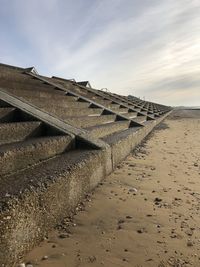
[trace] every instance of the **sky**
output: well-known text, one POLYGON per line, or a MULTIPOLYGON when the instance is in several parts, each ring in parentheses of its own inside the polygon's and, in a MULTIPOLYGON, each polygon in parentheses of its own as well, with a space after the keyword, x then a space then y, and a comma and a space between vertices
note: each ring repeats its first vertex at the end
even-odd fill
POLYGON ((94 88, 107 88, 109 91, 125 95, 131 94, 143 99, 174 106, 175 105, 200 106, 200 0, 61 0, 0 0, 0 62, 23 67, 35 66, 40 74, 49 76, 53 75, 69 79, 74 78, 78 81, 89 80, 94 88))

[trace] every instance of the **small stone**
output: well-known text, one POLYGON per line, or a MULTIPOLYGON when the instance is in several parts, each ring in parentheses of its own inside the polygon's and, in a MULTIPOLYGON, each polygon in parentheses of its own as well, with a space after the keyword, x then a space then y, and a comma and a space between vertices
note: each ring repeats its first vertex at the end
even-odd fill
POLYGON ((48 256, 46 255, 42 257, 42 260, 47 260, 48 258, 48 256))
POLYGON ((60 233, 59 238, 64 239, 65 238, 69 238, 70 236, 70 235, 66 233, 67 234, 64 233, 62 234, 61 235, 60 233))
POLYGON ((132 219, 134 217, 127 215, 126 218, 128 219, 132 219))
POLYGON ((181 200, 181 198, 179 198, 175 197, 174 200, 177 201, 181 200))
POLYGON ((136 192, 139 191, 135 188, 131 188, 130 187, 129 192, 136 192))
POLYGON ((172 233, 174 234, 170 235, 171 238, 177 238, 177 234, 176 233, 172 233))
POLYGON ((193 164, 195 165, 193 166, 198 167, 198 164, 196 163, 193 164))
POLYGON ((19 267, 26 267, 25 263, 22 263, 17 266, 19 267))
POLYGON ((161 202, 163 200, 160 198, 156 197, 154 200, 154 202, 161 202))
POLYGON ((140 229, 136 231, 141 234, 142 233, 144 233, 144 229, 140 229))

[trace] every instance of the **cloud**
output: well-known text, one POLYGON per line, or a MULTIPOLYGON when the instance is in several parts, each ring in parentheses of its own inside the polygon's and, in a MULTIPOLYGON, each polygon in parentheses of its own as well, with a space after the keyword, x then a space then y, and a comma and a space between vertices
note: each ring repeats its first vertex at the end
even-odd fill
POLYGON ((89 79, 96 88, 106 87, 115 92, 125 94, 135 94, 139 96, 145 96, 149 99, 167 104, 186 104, 191 105, 200 100, 200 94, 197 89, 199 84, 200 70, 199 66, 200 58, 200 32, 199 28, 200 20, 200 0, 167 0, 163 1, 135 0, 131 1, 127 0, 79 0, 75 1, 53 0, 34 1, 14 0, 10 2, 2 0, 4 3, 0 12, 0 29, 3 33, 0 38, 0 47, 3 52, 2 60, 11 64, 22 65, 35 65, 42 74, 49 75, 53 74, 68 78, 89 79), (181 97, 177 97, 178 93, 181 97))

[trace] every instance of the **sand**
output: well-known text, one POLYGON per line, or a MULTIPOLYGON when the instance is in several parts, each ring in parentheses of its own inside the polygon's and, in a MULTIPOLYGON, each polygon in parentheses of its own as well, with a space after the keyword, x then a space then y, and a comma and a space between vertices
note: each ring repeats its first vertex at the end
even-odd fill
POLYGON ((34 266, 49 267, 73 267, 104 266, 109 267, 118 266, 133 267, 200 266, 200 132, 200 113, 186 116, 180 112, 168 118, 158 127, 154 131, 144 143, 123 162, 118 166, 116 170, 91 193, 77 208, 77 214, 72 218, 67 218, 51 233, 45 241, 27 255, 25 262, 30 263, 34 266))

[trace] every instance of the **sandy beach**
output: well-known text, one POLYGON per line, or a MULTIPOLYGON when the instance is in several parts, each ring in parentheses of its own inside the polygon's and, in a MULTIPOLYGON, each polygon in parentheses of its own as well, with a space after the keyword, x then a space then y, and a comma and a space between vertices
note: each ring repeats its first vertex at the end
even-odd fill
POLYGON ((176 267, 185 266, 200 266, 200 132, 200 112, 176 111, 152 132, 146 141, 122 162, 113 173, 102 182, 77 208, 77 214, 72 218, 67 218, 36 248, 27 255, 25 262, 28 266, 53 267, 98 267, 102 266, 111 267, 117 266, 122 267, 163 267, 172 266, 176 267))

